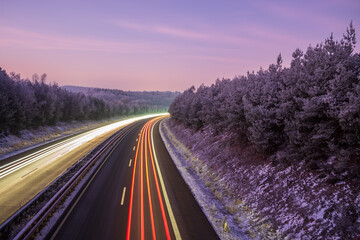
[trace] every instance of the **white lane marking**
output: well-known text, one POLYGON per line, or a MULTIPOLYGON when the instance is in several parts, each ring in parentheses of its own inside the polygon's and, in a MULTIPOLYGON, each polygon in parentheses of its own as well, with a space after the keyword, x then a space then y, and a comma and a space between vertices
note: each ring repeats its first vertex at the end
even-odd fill
POLYGON ((135 140, 138 141, 138 138, 135 140))
POLYGON ((36 168, 34 169, 21 177, 22 178, 30 174, 38 169, 39 168, 36 168))
POLYGON ((131 167, 132 159, 130 159, 129 163, 129 167, 131 167))
POLYGON ((124 187, 122 195, 121 204, 122 206, 124 203, 124 199, 126 191, 126 187, 124 187))
POLYGON ((152 148, 156 166, 159 177, 160 183, 163 193, 166 205, 168 211, 172 226, 174 231, 175 237, 177 240, 181 240, 182 239, 177 225, 176 220, 173 213, 168 197, 164 183, 163 179, 158 162, 156 155, 154 144, 153 133, 154 126, 156 123, 152 125, 151 132, 151 136, 152 148))
POLYGON ((133 150, 134 151, 136 147, 134 145, 133 150))

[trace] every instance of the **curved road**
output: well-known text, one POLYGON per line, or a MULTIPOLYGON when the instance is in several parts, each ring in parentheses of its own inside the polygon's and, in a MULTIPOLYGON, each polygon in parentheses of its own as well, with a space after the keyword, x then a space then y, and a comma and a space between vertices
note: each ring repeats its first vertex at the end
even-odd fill
POLYGON ((167 151, 161 139, 159 132, 159 124, 160 118, 155 118, 144 124, 137 124, 117 146, 113 152, 109 155, 93 180, 83 191, 78 200, 54 233, 51 239, 192 239, 218 239, 217 235, 203 213, 177 169, 167 151))
POLYGON ((70 167, 103 141, 114 133, 128 124, 150 117, 150 115, 140 117, 132 118, 107 125, 55 141, 6 159, 0 160, 0 223, 2 223, 29 201, 70 167))

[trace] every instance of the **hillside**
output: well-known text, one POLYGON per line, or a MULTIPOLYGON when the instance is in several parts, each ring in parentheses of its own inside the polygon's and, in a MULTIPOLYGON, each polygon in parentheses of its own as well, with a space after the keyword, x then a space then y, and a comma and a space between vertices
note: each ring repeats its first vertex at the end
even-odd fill
POLYGON ((62 88, 75 93, 81 93, 88 96, 104 100, 105 102, 117 104, 130 105, 140 105, 147 106, 150 108, 158 108, 157 110, 167 111, 169 106, 176 96, 181 93, 167 91, 163 92, 157 91, 126 91, 115 89, 94 88, 66 85, 61 87, 62 88))

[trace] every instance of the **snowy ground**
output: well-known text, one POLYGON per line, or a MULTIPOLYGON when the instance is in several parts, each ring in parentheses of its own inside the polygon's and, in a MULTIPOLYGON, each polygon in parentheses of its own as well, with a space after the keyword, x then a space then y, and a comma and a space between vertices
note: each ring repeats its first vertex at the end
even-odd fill
MULTIPOLYGON (((173 146, 185 160, 187 164, 186 170, 195 174, 211 192, 218 202, 224 206, 226 211, 220 210, 221 216, 215 219, 215 224, 219 225, 219 219, 227 215, 227 220, 238 227, 230 226, 230 233, 235 229, 239 229, 253 239, 353 239, 360 236, 360 185, 353 181, 341 181, 337 182, 331 181, 333 176, 319 171, 309 171, 303 162, 296 166, 290 166, 274 165, 265 161, 249 146, 242 145, 230 135, 213 136, 208 132, 195 132, 175 123, 170 120, 166 120, 162 127, 168 134, 173 146)), ((215 212, 220 212, 212 201, 205 200, 206 205, 215 212)), ((243 239, 236 235, 223 238, 225 239, 243 239)))

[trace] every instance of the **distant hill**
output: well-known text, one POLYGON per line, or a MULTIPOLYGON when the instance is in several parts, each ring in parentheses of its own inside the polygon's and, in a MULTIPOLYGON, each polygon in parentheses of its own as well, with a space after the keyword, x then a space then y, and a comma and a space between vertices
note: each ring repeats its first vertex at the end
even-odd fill
POLYGON ((89 88, 85 87, 69 86, 60 87, 55 83, 46 83, 46 74, 40 75, 34 74, 32 79, 22 79, 20 75, 15 73, 8 74, 5 70, 0 67, 0 137, 9 134, 19 134, 20 131, 26 129, 35 129, 41 126, 52 126, 62 122, 66 123, 75 121, 100 120, 115 117, 131 116, 140 114, 166 112, 170 104, 179 93, 169 92, 134 92, 111 89, 89 88))
POLYGON ((132 105, 137 104, 142 105, 146 105, 159 108, 167 109, 176 96, 180 94, 179 92, 161 91, 126 91, 115 89, 96 88, 76 86, 68 85, 60 87, 74 93, 81 93, 88 96, 104 100, 105 102, 115 104, 131 104, 132 105))

